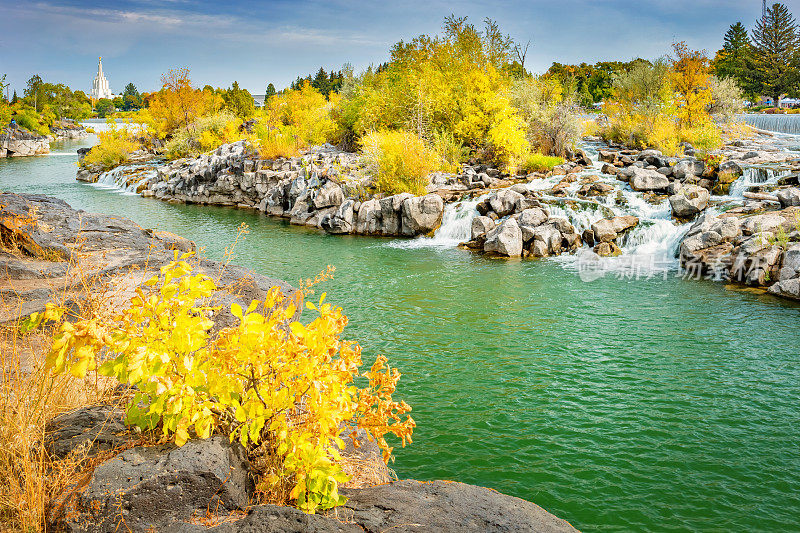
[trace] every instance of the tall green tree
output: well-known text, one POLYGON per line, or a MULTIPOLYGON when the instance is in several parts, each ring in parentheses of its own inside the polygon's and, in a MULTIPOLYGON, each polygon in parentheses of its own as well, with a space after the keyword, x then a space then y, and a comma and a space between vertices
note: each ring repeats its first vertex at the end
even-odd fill
POLYGON ((125 88, 122 97, 123 101, 122 110, 129 111, 142 108, 142 99, 140 94, 136 87, 133 83, 128 83, 125 88))
POLYGON ((253 96, 245 89, 241 89, 237 81, 234 81, 231 88, 227 89, 222 95, 225 105, 238 116, 244 119, 248 118, 254 114, 255 109, 253 96))
POLYGON ((752 96, 753 90, 754 78, 752 73, 753 47, 745 27, 740 21, 730 26, 724 37, 723 47, 717 54, 712 65, 712 71, 718 78, 732 78, 743 90, 752 96))
POLYGON ((266 89, 265 96, 265 103, 270 97, 274 96, 277 92, 275 86, 271 83, 269 83, 266 89))
POLYGON ((793 94, 797 92, 798 78, 798 62, 800 58, 800 34, 795 20, 787 7, 781 3, 776 3, 767 9, 766 16, 757 22, 752 34, 754 46, 752 63, 754 68, 759 92, 772 98, 777 106, 783 94, 793 94))
POLYGON ((27 82, 24 92, 25 96, 33 106, 35 111, 38 113, 42 104, 43 104, 42 100, 44 85, 42 78, 38 74, 34 74, 27 82))

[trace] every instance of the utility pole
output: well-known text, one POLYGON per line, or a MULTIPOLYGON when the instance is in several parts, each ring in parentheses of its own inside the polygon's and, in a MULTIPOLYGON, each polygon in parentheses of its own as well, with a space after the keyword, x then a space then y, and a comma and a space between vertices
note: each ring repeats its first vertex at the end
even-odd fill
POLYGON ((767 0, 762 0, 762 22, 766 22, 767 6, 767 0))

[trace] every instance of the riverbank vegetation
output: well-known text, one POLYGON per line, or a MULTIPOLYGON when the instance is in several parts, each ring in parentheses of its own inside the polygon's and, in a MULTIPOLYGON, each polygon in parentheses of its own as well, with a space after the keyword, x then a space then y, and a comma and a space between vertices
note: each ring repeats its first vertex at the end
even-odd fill
MULTIPOLYGON (((120 452, 118 448, 87 458, 88 450, 79 446, 66 458, 56 458, 48 447, 48 425, 57 416, 82 407, 111 404, 127 411, 127 421, 134 427, 127 445, 185 444, 187 440, 221 434, 244 445, 257 480, 254 502, 293 505, 309 513, 344 503, 337 489, 342 482, 366 483, 377 476, 375 464, 361 465, 339 455, 345 440, 367 432, 382 451, 384 462, 393 459, 388 437, 394 434, 402 445, 410 442, 415 424, 406 403, 392 398, 401 374, 382 357, 362 372, 361 347, 340 337, 348 321, 341 309, 325 302, 325 296, 304 305, 313 316, 301 322, 298 311, 315 284, 330 278, 331 270, 303 283, 294 298, 285 296, 274 287, 263 301, 253 301, 246 309, 235 303, 222 310, 213 303, 221 290, 210 277, 197 272, 199 259, 192 253, 178 254, 130 296, 127 282, 89 276, 79 262, 70 261, 67 276, 82 289, 78 298, 71 283, 61 294, 54 286, 54 298, 45 310, 20 321, 17 299, 0 301, 0 315, 5 322, 0 329, 0 443, 0 531, 41 531, 98 464, 120 452), (218 329, 209 317, 229 310, 237 323, 218 329)), ((24 261, 31 259, 26 232, 35 219, 6 219, 0 250, 24 261)), ((389 481, 387 468, 380 481, 389 481)))
POLYGON ((709 60, 703 52, 690 49, 683 43, 675 43, 673 47, 673 55, 653 62, 636 62, 629 70, 618 74, 614 77, 608 101, 605 106, 606 120, 598 133, 608 140, 639 148, 656 148, 670 155, 678 154, 682 143, 687 143, 704 152, 718 148, 723 143, 721 126, 742 110, 743 95, 736 85, 724 80, 715 79, 710 72, 709 60))
MULTIPOLYGON (((5 94, 0 95, 0 126, 7 126, 13 118, 19 127, 43 135, 49 135, 51 127, 63 120, 79 121, 90 116, 92 111, 88 98, 84 92, 79 90, 73 91, 65 85, 60 83, 56 84, 44 82, 40 76, 34 75, 28 80, 22 97, 18 97, 16 91, 10 99, 6 99, 5 94)), ((5 75, 0 80, 0 86, 5 86, 5 75)))
MULTIPOLYGON (((447 17, 440 36, 422 35, 392 47, 390 62, 356 75, 347 65, 341 71, 328 73, 321 69, 315 77, 299 78, 291 88, 269 96, 263 109, 253 110, 250 96, 236 84, 223 95, 207 86, 201 90, 192 86, 187 69, 172 70, 164 77, 162 89, 144 98, 145 106, 134 119, 147 127, 147 133, 165 142, 164 154, 171 158, 195 156, 235 137, 249 140, 262 158, 293 157, 311 146, 328 142, 350 150, 360 150, 368 157, 375 172, 377 189, 384 192, 422 192, 420 173, 438 170, 456 173, 465 161, 489 163, 512 173, 520 172, 525 161, 536 161, 526 167, 549 169, 557 159, 541 158, 546 155, 564 156, 580 137, 580 125, 574 92, 558 83, 525 71, 515 42, 488 19, 481 30, 463 18, 447 17)), ((103 151, 102 144, 93 150, 103 151)))

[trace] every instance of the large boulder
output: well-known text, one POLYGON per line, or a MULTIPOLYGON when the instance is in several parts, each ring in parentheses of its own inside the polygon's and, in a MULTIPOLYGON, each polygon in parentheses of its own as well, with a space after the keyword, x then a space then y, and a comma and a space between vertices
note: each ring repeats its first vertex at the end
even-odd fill
POLYGON ((47 424, 45 432, 45 447, 52 458, 63 459, 71 455, 80 459, 94 456, 100 453, 111 451, 123 446, 137 438, 126 428, 125 419, 125 414, 123 410, 107 405, 99 405, 79 409, 60 415, 47 424))
POLYGON ((574 533, 578 532, 569 523, 554 516, 535 504, 488 489, 456 482, 442 481, 421 482, 410 480, 403 480, 372 487, 340 490, 349 499, 344 505, 331 510, 324 514, 307 515, 295 509, 271 505, 262 505, 251 508, 245 517, 237 521, 230 521, 209 529, 183 524, 175 524, 171 530, 181 533, 197 532, 218 533, 369 533, 387 532, 408 533, 574 533))
POLYGON ((402 208, 402 235, 411 236, 428 234, 436 230, 439 226, 441 222, 444 210, 444 203, 442 198, 436 194, 428 194, 427 196, 407 198, 403 201, 402 208))
POLYGON ((632 166, 625 170, 630 177, 630 185, 633 190, 638 191, 656 191, 665 190, 669 185, 670 181, 667 177, 655 170, 644 169, 632 166))
POLYGON ((355 200, 349 198, 341 204, 334 213, 322 217, 320 225, 326 232, 333 234, 347 234, 353 232, 355 227, 354 220, 354 210, 355 200))
POLYGON ((518 204, 518 202, 524 198, 524 196, 518 192, 508 189, 502 189, 497 192, 494 197, 490 199, 489 203, 492 209, 499 217, 503 217, 512 214, 518 204))
POLYGON ((540 241, 544 246, 536 246, 532 247, 533 255, 540 257, 544 257, 548 255, 556 255, 560 253, 562 248, 562 235, 554 224, 547 223, 533 229, 533 245, 540 241), (547 253, 543 254, 544 250, 547 253))
POLYGON ((484 251, 512 257, 518 257, 522 255, 523 245, 522 233, 516 219, 510 218, 502 222, 499 226, 488 233, 484 247, 484 251))
POLYGON ((619 235, 638 225, 639 219, 633 216, 620 216, 597 221, 591 226, 592 234, 592 240, 597 243, 606 242, 611 242, 617 239, 619 235))
POLYGON ((778 191, 776 195, 779 201, 783 207, 800 206, 800 188, 794 187, 786 189, 778 191))
POLYGON ((673 195, 669 197, 672 213, 676 218, 687 218, 695 216, 707 207, 710 196, 709 190, 696 185, 685 185, 673 195))
POLYGON ((397 235, 401 234, 402 223, 401 218, 401 212, 403 203, 406 199, 415 198, 411 193, 402 193, 395 195, 380 199, 381 231, 384 235, 397 235))
POLYGON ((471 223, 471 239, 474 240, 485 237, 488 233, 496 227, 495 221, 489 217, 485 216, 476 216, 471 223))
POLYGON ((356 233, 367 235, 379 234, 381 229, 382 213, 380 201, 376 199, 363 201, 359 209, 355 229, 356 233))
POLYGON ((245 450, 237 443, 231 444, 223 435, 203 440, 191 440, 181 447, 170 445, 132 448, 97 466, 88 483, 67 505, 57 522, 64 530, 72 532, 116 532, 122 530, 134 533, 169 530, 172 523, 185 522, 196 516, 205 516, 209 508, 220 514, 247 508, 252 487, 245 450))
POLYGON ((533 237, 533 233, 534 229, 547 221, 549 216, 548 212, 541 208, 531 208, 522 211, 517 220, 523 234, 523 240, 526 242, 530 241, 533 237))
POLYGON ((705 164, 701 161, 694 159, 685 159, 680 161, 673 166, 673 176, 678 179, 683 180, 690 176, 701 176, 705 169, 705 164))

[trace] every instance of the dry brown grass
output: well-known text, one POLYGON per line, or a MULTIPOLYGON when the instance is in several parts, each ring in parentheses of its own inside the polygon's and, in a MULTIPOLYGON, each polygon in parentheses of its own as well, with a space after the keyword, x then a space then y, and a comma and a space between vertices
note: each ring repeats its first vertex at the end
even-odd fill
POLYGON ((43 531, 46 513, 49 503, 80 477, 81 462, 79 457, 57 462, 51 461, 44 444, 46 424, 57 416, 76 408, 102 402, 110 388, 108 381, 79 380, 69 375, 54 375, 43 367, 42 355, 49 342, 47 333, 22 334, 15 323, 0 328, 0 480, 0 531, 43 531))

